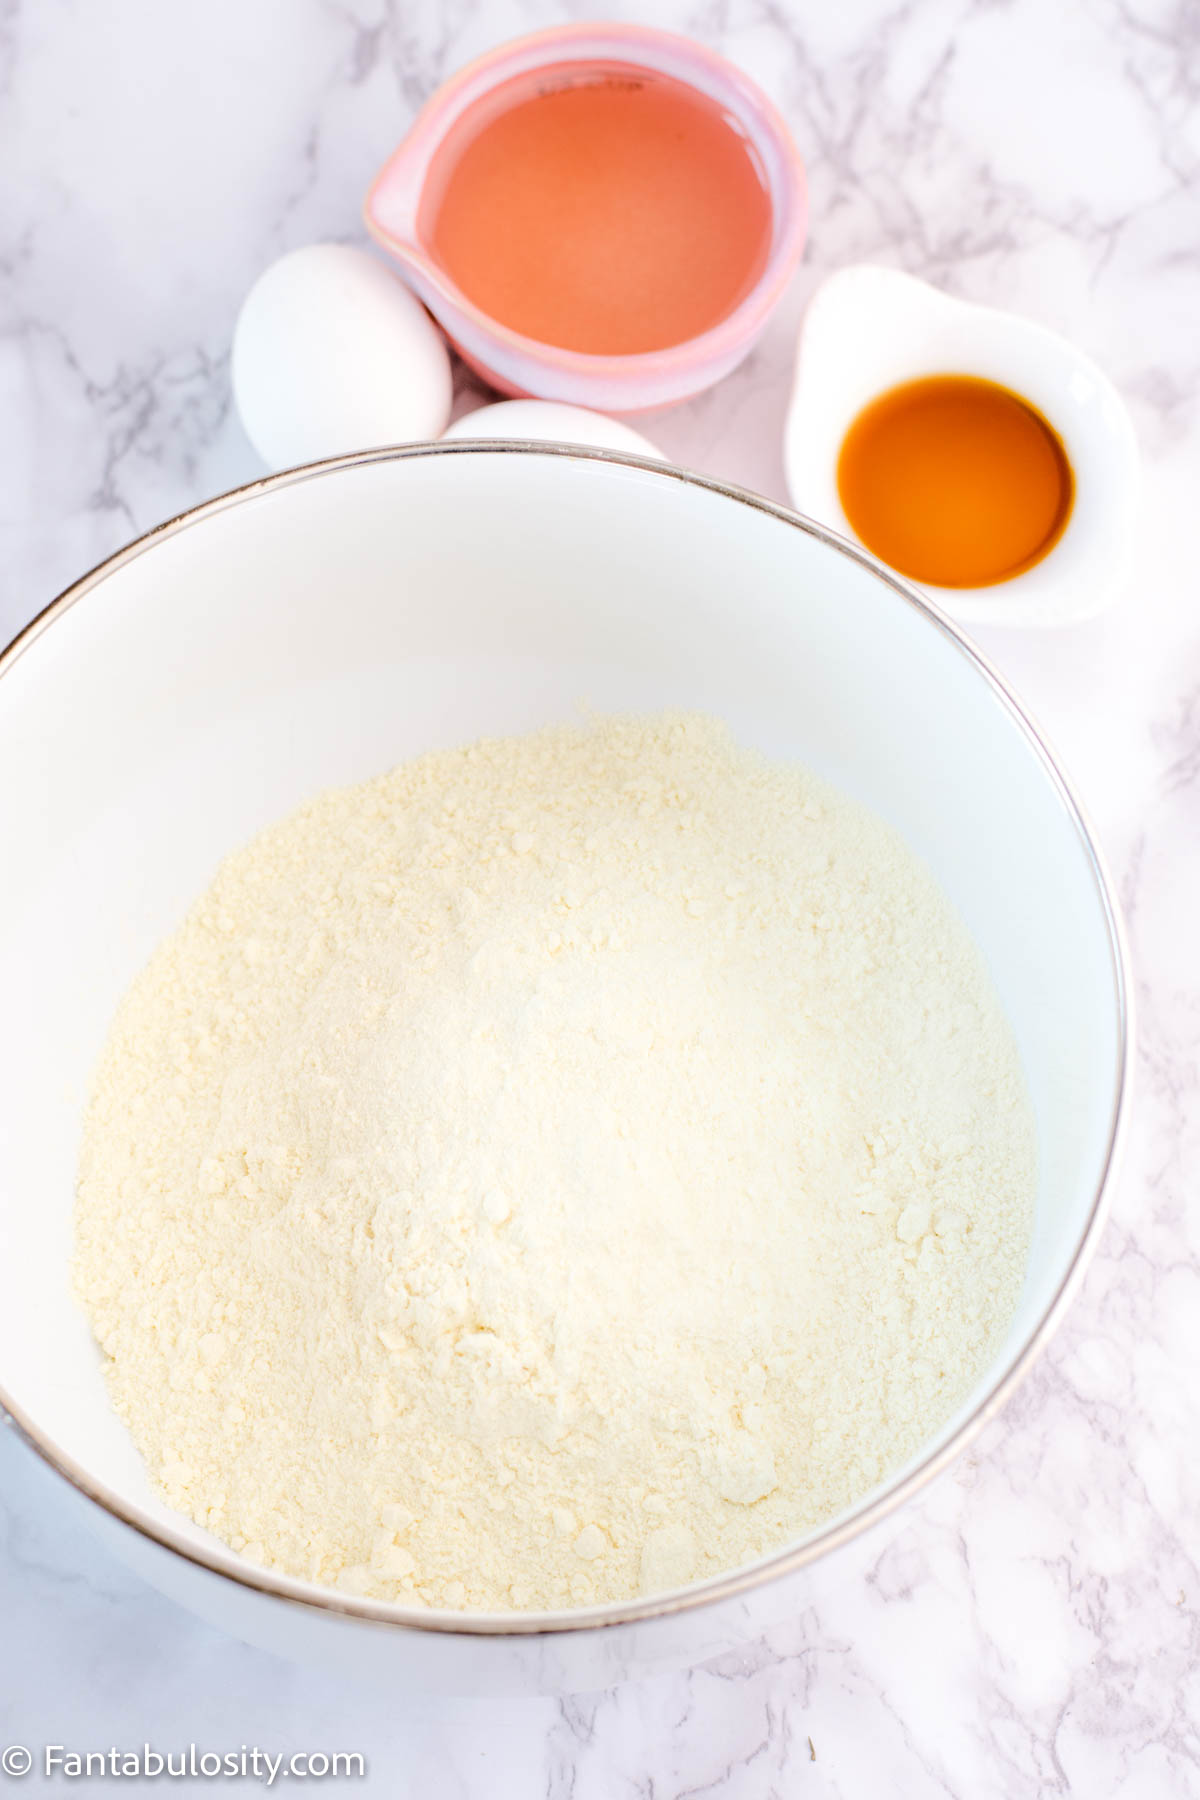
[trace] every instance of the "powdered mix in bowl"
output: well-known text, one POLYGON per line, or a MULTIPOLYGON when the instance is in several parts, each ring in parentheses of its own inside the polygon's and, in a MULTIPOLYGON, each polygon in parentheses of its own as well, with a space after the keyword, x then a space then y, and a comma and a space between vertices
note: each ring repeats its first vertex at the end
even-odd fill
POLYGON ((559 1608, 657 1591, 735 1567, 830 1517, 910 1456, 945 1419, 994 1351, 1014 1310, 1030 1237, 1036 1151, 1016 1050, 979 952, 926 869, 886 824, 811 776, 739 748, 716 720, 677 715, 608 720, 427 755, 365 785, 325 793, 224 861, 212 886, 131 987, 102 1054, 86 1116, 77 1211, 77 1287, 104 1353, 112 1396, 166 1500, 256 1562, 361 1595, 454 1609, 559 1608))

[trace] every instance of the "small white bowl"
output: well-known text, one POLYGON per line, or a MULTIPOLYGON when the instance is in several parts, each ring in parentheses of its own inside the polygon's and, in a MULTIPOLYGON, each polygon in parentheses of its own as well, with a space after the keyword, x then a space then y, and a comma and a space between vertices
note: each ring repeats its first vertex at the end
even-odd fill
POLYGON ((947 613, 965 623, 1049 627, 1079 622, 1099 614, 1117 598, 1129 575, 1138 503, 1139 459, 1132 423, 1118 391, 1093 361, 1065 338, 1020 316, 956 299, 911 276, 868 264, 841 269, 821 284, 808 306, 799 340, 793 390, 785 428, 784 459, 789 492, 796 508, 859 542, 838 499, 836 462, 851 421, 871 400, 900 383, 935 374, 965 374, 989 379, 1015 391, 1041 412, 1061 437, 1075 476, 1075 501, 1063 536, 1041 562, 1007 581, 976 588, 923 587, 947 613))

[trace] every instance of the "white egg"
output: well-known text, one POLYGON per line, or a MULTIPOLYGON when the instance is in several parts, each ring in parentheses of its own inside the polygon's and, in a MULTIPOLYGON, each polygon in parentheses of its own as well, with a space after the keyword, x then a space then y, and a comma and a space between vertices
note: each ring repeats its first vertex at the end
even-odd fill
POLYGON ((457 419, 443 434, 448 439, 474 438, 513 439, 574 443, 629 452, 661 460, 667 460, 647 439, 628 425, 597 412, 563 403, 521 398, 487 405, 457 419))
POLYGON ((368 448, 437 438, 451 411, 450 357, 440 333, 415 296, 376 257, 353 247, 319 243, 290 253, 269 267, 250 290, 237 320, 232 348, 232 385, 237 408, 247 436, 268 466, 281 468, 368 448))

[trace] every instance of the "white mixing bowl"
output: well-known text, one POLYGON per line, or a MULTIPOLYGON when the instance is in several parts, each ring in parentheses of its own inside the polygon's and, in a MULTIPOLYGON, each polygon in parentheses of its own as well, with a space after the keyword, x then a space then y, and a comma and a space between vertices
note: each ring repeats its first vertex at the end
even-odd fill
POLYGON ((1096 1235, 1122 1111, 1129 1031, 1121 932, 1095 846, 1055 765, 1015 703, 969 645, 913 589, 828 532, 758 498, 655 463, 529 444, 451 443, 357 456, 277 476, 198 508, 123 551, 63 595, 0 657, 0 1232, 0 1399, 20 1431, 81 1495, 92 1522, 146 1578, 219 1625, 261 1646, 416 1688, 507 1692, 599 1687, 660 1660, 701 1660, 793 1612, 817 1573, 958 1451, 1025 1370, 1060 1314, 1096 1235), (983 947, 1019 1042, 1040 1132, 1040 1183, 1033 1248, 1020 1306, 1004 1347, 936 1438, 848 1513, 764 1561, 682 1593, 572 1613, 477 1617, 415 1612, 306 1585, 253 1567, 159 1502, 107 1397, 90 1331, 70 1295, 71 1214, 82 1095, 115 1005, 137 968, 207 883, 219 857, 324 784, 355 782, 419 751, 570 716, 581 699, 599 709, 701 708, 726 717, 744 741, 804 762, 890 819, 934 869, 983 947))

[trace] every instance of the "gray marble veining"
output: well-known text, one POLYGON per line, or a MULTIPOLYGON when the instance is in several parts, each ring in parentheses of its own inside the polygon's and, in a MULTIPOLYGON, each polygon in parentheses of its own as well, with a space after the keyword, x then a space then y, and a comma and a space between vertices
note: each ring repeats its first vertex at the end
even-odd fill
POLYGON ((0 1434, 0 1741, 360 1747, 371 1763, 367 1791, 406 1796, 547 1796, 547 1800, 934 1796, 1167 1800, 1200 1792, 1200 1487, 1193 1448, 1200 1436, 1200 930, 1200 616, 1194 535, 1200 464, 1200 11, 1192 0, 841 0, 714 0, 607 9, 553 0, 209 0, 209 4, 0 5, 0 471, 0 636, 7 636, 71 578, 155 521, 259 472, 228 402, 228 342, 240 297, 258 270, 283 249, 325 236, 356 240, 365 183, 439 77, 507 34, 610 9, 696 32, 741 62, 783 106, 809 165, 812 242, 794 289, 753 357, 721 387, 645 427, 678 460, 783 497, 779 443, 796 321, 817 279, 847 260, 879 259, 1065 330, 1101 361, 1128 396, 1145 452, 1145 523, 1136 577, 1122 607, 1094 624, 1054 635, 980 634, 1074 772, 1120 882, 1136 962, 1141 1055, 1135 1121, 1107 1235, 1065 1329, 980 1447, 922 1497, 884 1552, 865 1555, 837 1597, 755 1647, 702 1668, 564 1702, 422 1704, 326 1682, 220 1637, 126 1575, 74 1524, 52 1478, 10 1434, 0 1434))

